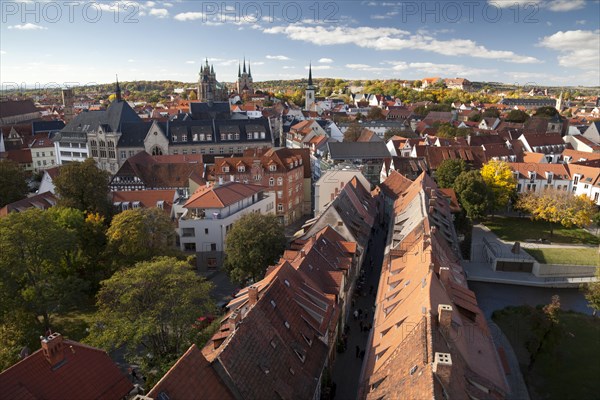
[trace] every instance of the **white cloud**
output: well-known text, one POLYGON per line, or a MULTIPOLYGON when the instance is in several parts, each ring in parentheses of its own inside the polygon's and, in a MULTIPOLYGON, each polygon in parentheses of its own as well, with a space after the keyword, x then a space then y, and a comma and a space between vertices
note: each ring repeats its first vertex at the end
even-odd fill
POLYGON ((0 50, 0 54, 3 55, 7 54, 7 52, 2 50, 1 52, 0 50))
POLYGON ((548 3, 548 6, 551 11, 560 12, 570 11, 580 9, 585 7, 585 0, 553 0, 548 3))
MULTIPOLYGON (((311 66, 312 70, 328 70, 332 69, 332 67, 328 65, 320 65, 318 66, 311 66)), ((309 66, 306 66, 305 69, 308 70, 309 68, 309 66)))
POLYGON ((531 11, 535 10, 531 6, 543 7, 555 12, 562 12, 576 10, 585 7, 585 0, 552 0, 548 1, 536 0, 488 0, 488 5, 501 8, 507 8, 511 7, 515 8, 515 3, 520 10, 526 11, 531 11))
POLYGON ((8 29, 25 30, 46 30, 47 28, 42 26, 31 23, 24 23, 26 24, 21 24, 8 26, 8 29))
POLYGON ((528 5, 539 5, 543 0, 488 0, 488 5, 492 7, 504 8, 513 7, 516 5, 520 9, 528 5))
POLYGON ((334 60, 330 58, 322 58, 317 61, 320 63, 333 63, 334 60))
POLYGON ((358 27, 354 28, 346 27, 303 26, 298 24, 279 26, 263 29, 263 33, 287 35, 289 39, 308 42, 317 45, 333 45, 354 44, 360 47, 378 50, 402 50, 407 49, 427 51, 450 56, 467 56, 488 59, 493 59, 516 63, 539 63, 538 59, 530 56, 520 55, 508 50, 492 50, 471 40, 465 39, 459 39, 439 40, 433 37, 421 34, 414 34, 400 29, 383 27, 358 27))
POLYGON ((162 5, 166 7, 173 7, 173 4, 168 2, 163 2, 162 5))
POLYGON ((294 69, 297 67, 293 66, 286 66, 288 65, 281 67, 284 69, 294 69))
POLYGON ((575 67, 588 70, 596 71, 596 77, 600 76, 600 54, 598 50, 600 47, 600 30, 593 31, 575 30, 573 31, 560 31, 550 36, 545 37, 537 44, 543 47, 558 51, 562 54, 558 56, 559 65, 566 67, 575 67))
POLYGON ((191 60, 189 60, 185 62, 187 63, 185 64, 195 64, 195 61, 191 60))
POLYGON ((176 15, 175 15, 174 19, 175 19, 179 21, 191 21, 201 19, 205 17, 205 14, 201 12, 187 12, 183 13, 180 13, 176 15))
POLYGON ((257 62, 252 62, 252 65, 264 65, 265 63, 266 62, 259 61, 257 62))
POLYGON ((156 8, 152 8, 149 13, 152 17, 153 16, 160 18, 167 18, 169 15, 169 13, 167 9, 163 8, 158 9, 156 8))
POLYGON ((290 60, 290 58, 286 56, 282 55, 266 55, 266 58, 269 59, 274 60, 285 61, 290 60))
POLYGON ((390 70, 390 68, 375 67, 365 64, 346 64, 345 67, 349 69, 362 71, 375 72, 379 72, 383 71, 390 70))
POLYGON ((155 6, 156 4, 155 2, 151 1, 147 1, 145 4, 145 6, 151 8, 155 6))

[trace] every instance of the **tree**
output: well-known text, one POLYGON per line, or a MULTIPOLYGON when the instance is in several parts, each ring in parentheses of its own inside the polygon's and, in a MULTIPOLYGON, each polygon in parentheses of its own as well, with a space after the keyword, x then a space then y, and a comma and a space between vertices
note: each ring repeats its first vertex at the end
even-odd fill
POLYGON ((517 183, 509 164, 503 161, 491 160, 481 167, 481 174, 486 185, 491 189, 494 196, 494 210, 498 210, 507 206, 509 201, 515 192, 517 183))
POLYGON ((367 117, 368 120, 381 120, 386 118, 383 116, 382 109, 378 107, 371 107, 368 112, 367 117))
MULTIPOLYGON (((51 315, 58 311, 64 311, 79 301, 86 287, 85 283, 77 277, 74 266, 70 261, 77 248, 75 234, 61 226, 48 212, 33 208, 19 213, 12 213, 0 220, 0 290, 5 296, 2 303, 11 310, 21 310, 39 327, 39 331, 43 332, 51 327, 51 315)), ((3 306, 0 310, 0 317, 6 310, 3 306)))
POLYGON ((110 216, 112 209, 112 205, 109 200, 108 196, 109 192, 108 183, 110 174, 97 168, 93 159, 89 158, 82 162, 72 162, 61 167, 60 174, 54 179, 54 183, 59 200, 58 205, 73 208, 92 213, 99 213, 104 216, 110 216))
POLYGON ((565 227, 579 226, 579 227, 587 225, 591 222, 591 219, 597 211, 593 201, 584 195, 575 196, 568 192, 552 188, 548 188, 540 192, 535 192, 531 191, 521 194, 517 202, 517 207, 531 214, 534 219, 543 220, 550 223, 551 235, 553 234, 553 223, 559 223, 565 227))
POLYGON ((436 177, 437 183, 440 188, 453 188, 456 178, 462 173, 468 171, 467 165, 465 161, 461 159, 448 159, 441 162, 436 171, 436 177))
POLYGON ((420 80, 416 80, 412 82, 412 87, 417 88, 421 88, 422 86, 422 81, 420 80))
POLYGON ((411 130, 403 130, 399 128, 389 128, 385 131, 384 135, 384 139, 386 142, 391 138, 394 136, 398 136, 406 138, 415 138, 419 136, 411 130))
POLYGON ((500 115, 500 113, 498 109, 494 108, 488 108, 490 109, 486 109, 482 114, 483 118, 498 118, 500 115))
POLYGON ((478 171, 470 171, 461 173, 456 179, 454 183, 454 189, 464 210, 470 219, 476 219, 484 217, 492 204, 492 194, 478 171))
POLYGON ((160 257, 150 261, 139 262, 130 268, 118 271, 109 279, 102 282, 97 297, 97 310, 89 339, 92 343, 108 350, 126 345, 132 352, 141 346, 151 353, 154 363, 159 363, 166 358, 179 356, 191 343, 195 329, 193 323, 197 317, 213 311, 214 305, 209 296, 212 284, 196 274, 187 262, 167 257, 160 257))
POLYGON ((511 110, 505 119, 506 122, 524 123, 529 117, 529 116, 526 112, 519 110, 511 110))
POLYGON ((189 101, 196 101, 198 97, 195 90, 194 92, 193 90, 189 92, 188 97, 189 101))
POLYGON ((361 126, 358 122, 354 121, 349 125, 347 129, 344 133, 344 141, 347 142, 356 142, 360 136, 362 131, 362 127, 361 126))
POLYGON ((279 222, 276 216, 272 214, 264 214, 250 213, 243 216, 234 224, 226 238, 226 253, 225 268, 233 281, 244 283, 250 279, 256 282, 263 277, 267 267, 276 262, 283 252, 286 244, 283 227, 279 222))
POLYGON ((598 267, 595 274, 596 276, 596 281, 588 283, 582 287, 589 305, 593 309, 594 316, 600 309, 600 267, 598 267))
POLYGON ((124 211, 114 217, 107 232, 108 243, 109 249, 120 256, 128 263, 150 259, 155 256, 170 255, 175 251, 174 246, 175 231, 170 219, 160 208, 139 208, 124 211))
POLYGON ((538 117, 547 118, 551 118, 558 114, 558 112, 555 107, 549 106, 545 106, 547 107, 540 107, 536 109, 534 116, 538 117))
POLYGON ((11 203, 25 198, 28 192, 28 188, 26 180, 26 173, 20 168, 18 164, 10 160, 0 160, 0 208, 11 203))
POLYGON ((471 122, 479 122, 483 119, 483 115, 480 113, 476 111, 474 111, 470 113, 468 119, 471 122))
POLYGON ((470 129, 460 129, 456 127, 449 123, 442 123, 438 125, 438 129, 435 135, 442 138, 452 138, 457 137, 466 136, 470 129))

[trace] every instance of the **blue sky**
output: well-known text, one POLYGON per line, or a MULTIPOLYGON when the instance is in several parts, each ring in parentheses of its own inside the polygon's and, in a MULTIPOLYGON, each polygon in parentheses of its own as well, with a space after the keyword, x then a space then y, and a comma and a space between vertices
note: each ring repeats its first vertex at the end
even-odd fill
POLYGON ((200 67, 206 57, 214 65, 218 80, 229 82, 236 80, 238 63, 245 56, 251 63, 254 80, 306 78, 308 63, 313 62, 313 76, 354 79, 416 79, 428 76, 461 77, 476 81, 495 81, 525 85, 577 85, 600 86, 600 0, 541 0, 431 1, 250 1, 228 2, 194 1, 144 2, 36 1, 16 2, 1 0, 0 79, 4 89, 15 85, 40 86, 113 82, 116 73, 120 80, 166 80, 195 81, 200 67))

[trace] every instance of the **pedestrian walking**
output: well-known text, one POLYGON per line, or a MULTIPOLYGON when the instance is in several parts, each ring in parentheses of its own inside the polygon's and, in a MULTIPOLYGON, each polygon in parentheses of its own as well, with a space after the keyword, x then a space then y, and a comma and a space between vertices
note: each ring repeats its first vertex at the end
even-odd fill
POLYGON ((353 314, 354 315, 354 319, 357 320, 359 315, 359 314, 358 310, 355 310, 353 314))

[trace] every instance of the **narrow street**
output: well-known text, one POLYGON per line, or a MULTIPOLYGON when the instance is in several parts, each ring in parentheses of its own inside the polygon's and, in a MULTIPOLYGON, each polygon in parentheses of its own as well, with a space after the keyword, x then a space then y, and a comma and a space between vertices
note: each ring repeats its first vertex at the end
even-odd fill
POLYGON ((364 278, 359 278, 354 298, 354 306, 347 322, 350 329, 347 335, 347 346, 345 351, 337 354, 333 369, 332 380, 336 385, 335 400, 352 400, 357 398, 361 370, 366 346, 370 330, 364 327, 372 326, 376 291, 378 286, 386 241, 386 230, 381 228, 377 224, 372 236, 372 243, 369 247, 365 256, 361 272, 364 278), (357 310, 361 315, 356 319, 353 314, 357 310))

